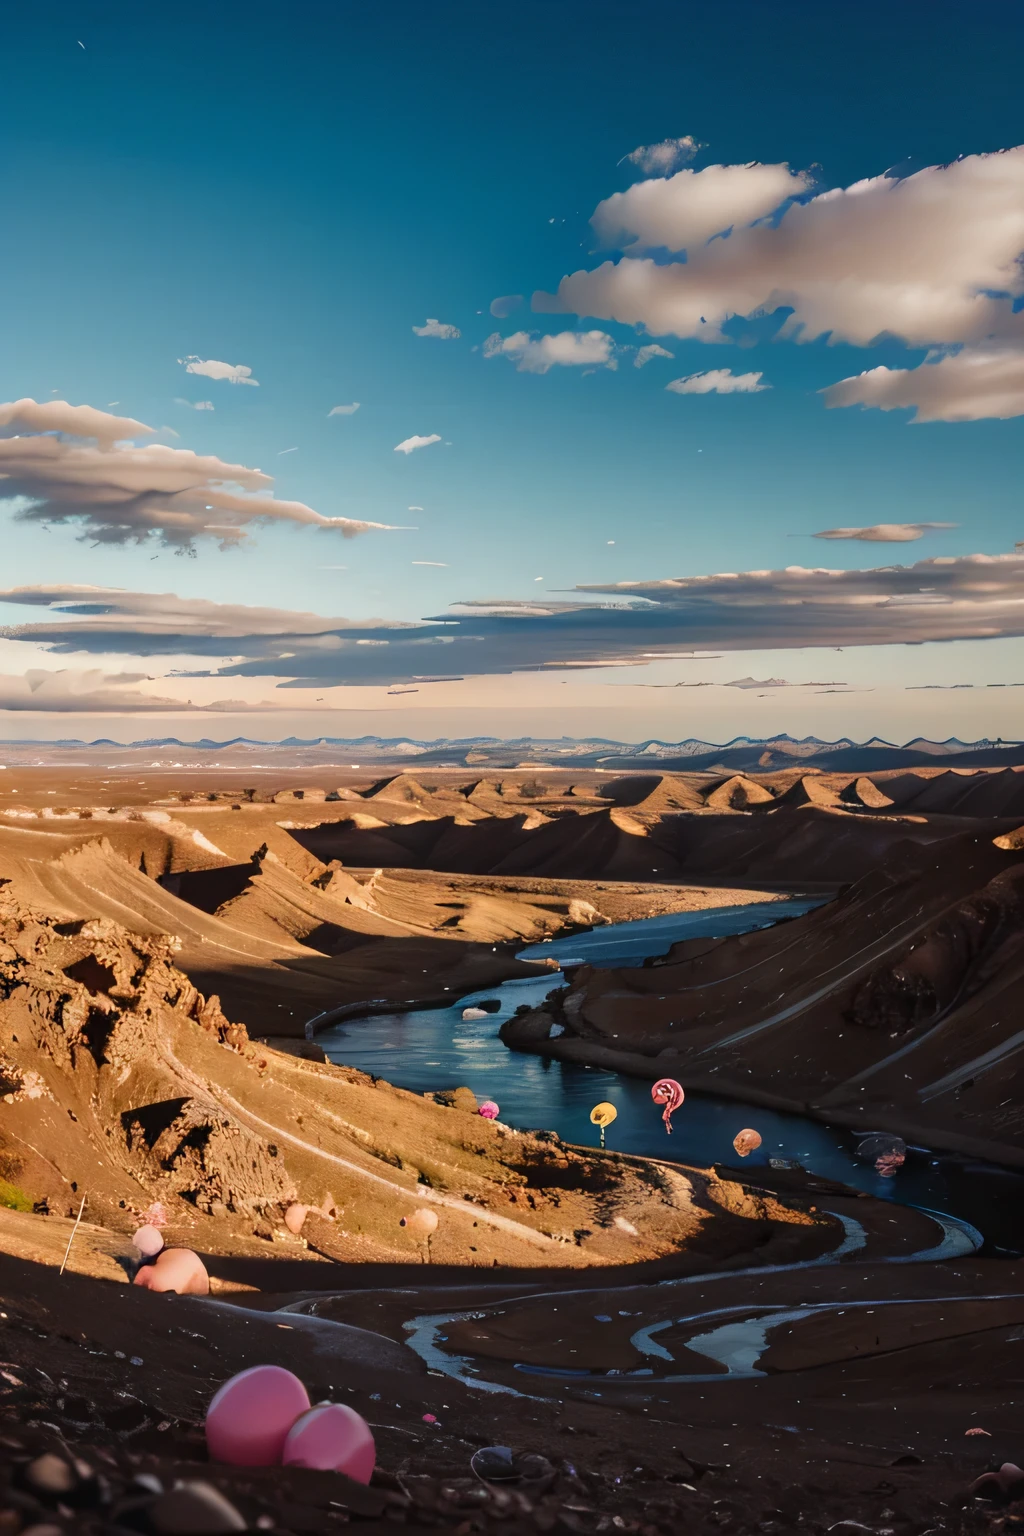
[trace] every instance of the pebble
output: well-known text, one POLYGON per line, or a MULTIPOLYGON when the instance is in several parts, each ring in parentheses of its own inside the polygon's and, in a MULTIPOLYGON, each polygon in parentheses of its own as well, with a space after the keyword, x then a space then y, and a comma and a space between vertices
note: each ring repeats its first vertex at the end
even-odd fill
POLYGON ((198 1481, 181 1485, 160 1496, 149 1508, 148 1519, 151 1529, 161 1536, 217 1536, 246 1529, 248 1524, 236 1507, 217 1489, 208 1483, 198 1481))
POLYGON ((542 1479, 552 1478, 555 1474, 555 1468, 548 1458, 538 1453, 527 1453, 518 1458, 517 1469, 523 1479, 528 1482, 536 1482, 542 1479))
POLYGON ((25 1479, 34 1490, 54 1496, 65 1495, 73 1491, 77 1484, 78 1480, 73 1469, 65 1460, 53 1453, 45 1453, 29 1463, 25 1471, 25 1479))
POLYGON ((164 1491, 163 1482, 153 1473, 138 1473, 132 1478, 131 1489, 138 1492, 155 1495, 161 1495, 164 1491))
POLYGON ((487 1481, 516 1480, 517 1474, 514 1468, 511 1448, 503 1446, 491 1446, 479 1450, 472 1456, 470 1464, 472 1470, 481 1478, 487 1481))

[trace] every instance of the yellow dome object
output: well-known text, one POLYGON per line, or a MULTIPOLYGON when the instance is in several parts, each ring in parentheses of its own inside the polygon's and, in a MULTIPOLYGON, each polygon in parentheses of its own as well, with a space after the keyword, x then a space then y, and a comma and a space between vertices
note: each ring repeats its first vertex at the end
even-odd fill
POLYGON ((590 1121, 600 1128, 600 1145, 603 1150, 605 1146, 605 1130, 617 1117, 617 1110, 614 1104, 605 1101, 594 1106, 590 1113, 590 1121))

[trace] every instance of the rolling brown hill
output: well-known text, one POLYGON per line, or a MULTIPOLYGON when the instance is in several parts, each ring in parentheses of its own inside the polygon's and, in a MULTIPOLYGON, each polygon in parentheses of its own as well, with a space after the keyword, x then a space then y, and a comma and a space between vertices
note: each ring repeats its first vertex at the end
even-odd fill
POLYGON ((904 842, 835 900, 802 917, 740 937, 677 944, 666 958, 633 970, 575 970, 569 991, 546 1011, 505 1025, 507 1043, 657 1077, 667 1073, 685 1084, 752 1101, 809 1109, 820 1117, 869 1129, 874 1121, 912 1137, 1024 1164, 1024 1037, 1017 1004, 1024 982, 1024 857, 1021 849, 964 834, 928 846, 904 842), (564 1025, 564 1036, 547 1037, 552 1022, 564 1025))

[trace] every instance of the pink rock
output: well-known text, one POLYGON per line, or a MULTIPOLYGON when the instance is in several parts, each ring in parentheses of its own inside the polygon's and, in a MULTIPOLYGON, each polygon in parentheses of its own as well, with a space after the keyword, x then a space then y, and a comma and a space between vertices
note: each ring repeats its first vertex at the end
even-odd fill
POLYGON ((204 1265, 197 1255, 190 1250, 179 1248, 168 1248, 159 1253, 155 1263, 142 1266, 135 1277, 134 1284, 157 1292, 175 1292, 181 1295, 209 1295, 209 1277, 204 1265))
POLYGON ((269 1466, 279 1464, 289 1432, 298 1419, 309 1410, 309 1397, 301 1381, 286 1369, 271 1364, 248 1368, 225 1382, 213 1397, 206 1415, 206 1439, 211 1459, 237 1466, 269 1466))
POLYGON ((307 1205, 296 1203, 292 1203, 286 1210, 284 1218, 285 1225, 289 1232, 296 1235, 300 1233, 306 1218, 311 1208, 307 1205))
POLYGON ((500 1111, 499 1105, 493 1101, 487 1100, 481 1104, 478 1111, 479 1115, 490 1120, 496 1119, 500 1111))
POLYGON ((282 1464, 341 1472, 359 1483, 369 1484, 375 1465, 375 1442, 368 1424, 355 1410, 344 1404, 324 1403, 311 1408, 295 1421, 288 1432, 281 1457, 282 1464))
POLYGON ((438 1218, 435 1212, 426 1208, 420 1208, 410 1216, 402 1218, 400 1224, 415 1233, 422 1236, 430 1236, 438 1227, 438 1218))
POLYGON ((162 1233, 154 1226, 146 1224, 140 1227, 133 1236, 132 1243, 135 1249, 144 1257, 152 1257, 158 1254, 164 1247, 164 1239, 162 1233))

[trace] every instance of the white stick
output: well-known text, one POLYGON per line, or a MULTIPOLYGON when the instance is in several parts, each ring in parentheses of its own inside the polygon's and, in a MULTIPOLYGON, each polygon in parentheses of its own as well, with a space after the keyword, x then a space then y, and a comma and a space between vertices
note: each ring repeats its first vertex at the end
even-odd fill
POLYGON ((80 1209, 70 1236, 62 1264, 60 1268, 59 1275, 63 1274, 67 1263, 73 1241, 81 1221, 86 1199, 84 1194, 80 1204, 80 1209))

